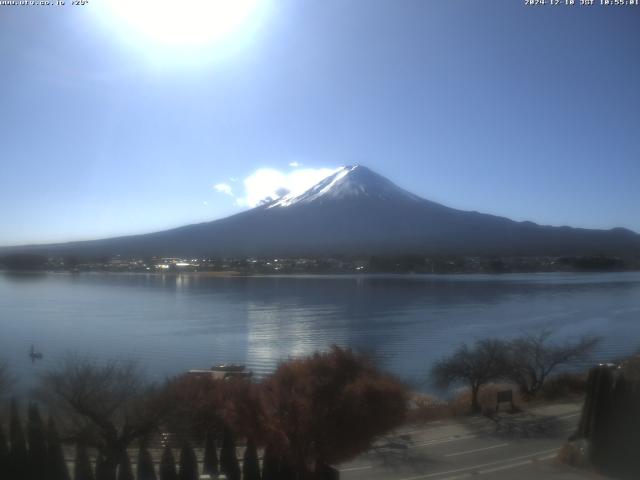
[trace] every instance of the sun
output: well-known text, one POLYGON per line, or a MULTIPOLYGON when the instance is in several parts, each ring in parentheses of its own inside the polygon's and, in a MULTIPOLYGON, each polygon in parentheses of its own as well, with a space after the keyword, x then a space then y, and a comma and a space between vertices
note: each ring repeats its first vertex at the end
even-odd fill
POLYGON ((100 4, 102 8, 100 15, 130 41, 142 41, 162 47, 203 47, 223 41, 241 30, 260 10, 263 0, 191 0, 187 1, 165 0, 109 0, 100 4))

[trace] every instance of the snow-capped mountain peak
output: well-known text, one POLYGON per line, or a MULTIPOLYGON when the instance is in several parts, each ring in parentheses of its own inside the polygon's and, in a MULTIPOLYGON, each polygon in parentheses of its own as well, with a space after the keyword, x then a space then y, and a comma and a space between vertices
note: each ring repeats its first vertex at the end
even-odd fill
POLYGON ((397 254, 479 256, 594 256, 609 255, 634 257, 640 252, 640 235, 621 229, 605 231, 536 225, 530 222, 516 222, 503 217, 453 209, 409 193, 385 178, 360 164, 338 168, 303 193, 282 195, 259 206, 223 219, 147 234, 64 244, 0 248, 0 254, 26 253, 49 256, 82 256, 89 258, 117 255, 141 258, 146 256, 173 257, 177 256, 234 258, 243 257, 306 257, 344 255, 393 255, 397 254))
POLYGON ((301 194, 287 194, 267 205, 267 208, 288 207, 298 204, 307 204, 313 202, 322 202, 330 200, 364 197, 382 200, 388 200, 399 196, 409 200, 419 200, 420 198, 402 189, 380 175, 361 165, 356 164, 338 168, 329 175, 312 187, 301 194))

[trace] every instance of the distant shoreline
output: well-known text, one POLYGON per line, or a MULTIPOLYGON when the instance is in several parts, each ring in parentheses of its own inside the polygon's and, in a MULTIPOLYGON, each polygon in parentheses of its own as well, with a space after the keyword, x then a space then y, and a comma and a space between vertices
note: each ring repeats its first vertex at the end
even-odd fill
POLYGON ((75 271, 67 270, 22 270, 0 269, 0 273, 12 274, 117 274, 155 276, 166 276, 177 277, 181 276, 213 278, 247 278, 326 277, 445 277, 477 276, 506 277, 520 275, 536 275, 555 274, 578 275, 609 274, 640 273, 640 269, 575 271, 567 270, 541 271, 495 272, 424 272, 306 272, 274 273, 251 273, 236 271, 172 271, 166 272, 150 271, 86 270, 75 271))

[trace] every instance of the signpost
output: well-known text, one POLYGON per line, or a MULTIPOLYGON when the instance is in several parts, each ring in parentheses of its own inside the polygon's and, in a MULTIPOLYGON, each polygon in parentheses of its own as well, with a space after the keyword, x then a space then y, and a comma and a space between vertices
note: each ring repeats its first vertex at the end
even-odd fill
POLYGON ((513 398, 513 391, 511 390, 504 390, 502 391, 498 391, 497 394, 496 413, 499 409, 499 404, 505 402, 509 402, 511 406, 511 410, 513 413, 514 409, 513 398))

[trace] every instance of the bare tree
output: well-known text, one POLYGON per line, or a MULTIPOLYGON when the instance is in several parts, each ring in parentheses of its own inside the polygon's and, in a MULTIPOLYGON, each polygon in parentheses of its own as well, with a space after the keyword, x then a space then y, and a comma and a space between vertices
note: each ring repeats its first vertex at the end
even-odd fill
POLYGON ((552 331, 545 331, 537 335, 529 335, 512 340, 508 347, 508 358, 506 376, 519 387, 521 393, 524 398, 532 398, 538 393, 553 370, 560 366, 579 361, 586 361, 599 341, 597 337, 585 336, 576 341, 567 341, 560 344, 551 342, 552 331))
POLYGON ((61 366, 43 375, 40 390, 41 396, 58 418, 63 432, 62 436, 65 441, 71 441, 96 448, 103 454, 105 471, 109 472, 108 478, 114 479, 117 466, 123 457, 126 448, 135 440, 146 436, 156 429, 164 413, 164 406, 154 386, 146 382, 143 376, 135 364, 131 362, 110 362, 100 365, 89 359, 75 356, 71 356, 64 361, 61 366))
POLYGON ((504 341, 493 339, 478 340, 471 348, 466 343, 457 349, 454 354, 435 363, 431 370, 431 378, 439 388, 447 388, 455 384, 467 384, 471 391, 471 411, 480 411, 480 406, 478 400, 478 394, 481 387, 487 383, 502 377, 505 371, 506 355, 508 348, 504 341))

